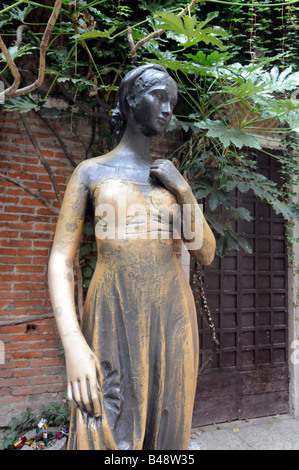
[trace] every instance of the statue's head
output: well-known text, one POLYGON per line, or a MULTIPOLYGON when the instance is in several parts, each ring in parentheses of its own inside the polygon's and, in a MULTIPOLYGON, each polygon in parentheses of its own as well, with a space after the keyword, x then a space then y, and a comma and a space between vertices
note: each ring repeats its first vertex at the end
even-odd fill
POLYGON ((117 109, 113 112, 113 119, 119 134, 123 132, 128 123, 133 124, 136 128, 140 128, 144 135, 149 136, 153 136, 162 133, 167 127, 172 115, 173 109, 177 101, 177 86, 175 82, 164 68, 157 64, 147 64, 136 68, 131 71, 125 76, 120 85, 119 92, 119 101, 117 109))

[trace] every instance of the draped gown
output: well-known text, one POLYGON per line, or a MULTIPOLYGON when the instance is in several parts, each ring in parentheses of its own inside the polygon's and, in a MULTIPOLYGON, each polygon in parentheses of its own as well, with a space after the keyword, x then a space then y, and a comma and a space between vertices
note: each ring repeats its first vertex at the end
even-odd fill
POLYGON ((95 215, 95 232, 98 248, 98 260, 85 302, 81 328, 87 342, 100 361, 103 378, 103 407, 101 417, 95 418, 73 404, 68 449, 123 450, 173 450, 188 449, 198 369, 198 339, 196 313, 193 296, 188 282, 174 251, 173 229, 180 216, 180 209, 174 195, 148 177, 137 179, 135 170, 122 168, 121 176, 117 167, 102 164, 102 176, 90 189, 95 215))

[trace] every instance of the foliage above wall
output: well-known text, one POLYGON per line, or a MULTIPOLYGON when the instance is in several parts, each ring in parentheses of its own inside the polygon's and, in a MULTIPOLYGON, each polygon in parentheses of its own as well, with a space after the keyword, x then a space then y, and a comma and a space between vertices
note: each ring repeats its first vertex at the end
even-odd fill
MULTIPOLYGON (((56 0, 54 10, 50 0, 42 4, 24 0, 4 5, 0 13, 0 29, 3 42, 0 77, 6 85, 5 111, 20 111, 25 124, 27 111, 35 110, 44 120, 62 113, 87 115, 93 119, 94 134, 101 129, 100 123, 108 118, 116 103, 118 86, 121 78, 131 67, 146 62, 158 62, 167 68, 179 84, 180 100, 170 127, 180 126, 185 134, 184 143, 173 156, 180 170, 191 183, 198 198, 207 204, 213 213, 208 219, 217 239, 218 254, 222 256, 230 249, 252 250, 246 240, 232 230, 230 220, 239 219, 251 220, 252 215, 243 207, 234 207, 231 191, 236 189, 244 193, 251 191, 258 197, 266 200, 289 221, 299 217, 298 207, 288 199, 295 192, 294 179, 298 181, 298 165, 296 153, 299 129, 299 105, 296 93, 299 87, 298 50, 298 8, 295 2, 272 3, 268 0, 261 2, 190 1, 166 0, 136 1, 134 7, 130 1, 84 0, 56 0), (262 175, 256 166, 255 151, 267 145, 267 154, 279 141, 282 150, 273 157, 281 161, 283 188, 278 187, 262 175), (45 108, 48 96, 64 98, 69 105, 66 110, 45 108), (44 79, 32 92, 23 94, 11 88, 19 79, 19 91, 37 82, 44 72, 44 79), (46 63, 43 68, 43 52, 47 51, 46 63), (223 219, 223 212, 230 214, 223 219)), ((105 149, 91 145, 89 156, 101 153, 112 145, 110 132, 105 135, 105 149)))

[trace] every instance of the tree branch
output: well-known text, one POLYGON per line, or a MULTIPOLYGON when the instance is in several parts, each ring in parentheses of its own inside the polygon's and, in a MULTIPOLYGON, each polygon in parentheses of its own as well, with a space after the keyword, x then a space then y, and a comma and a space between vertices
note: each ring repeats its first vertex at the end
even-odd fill
POLYGON ((36 198, 55 215, 59 215, 59 209, 55 207, 51 206, 51 205, 45 198, 40 195, 39 190, 35 190, 23 184, 18 177, 14 179, 4 174, 0 173, 0 179, 6 180, 7 181, 19 187, 28 193, 32 196, 36 198))
MULTIPOLYGON (((46 61, 46 54, 49 43, 50 37, 54 26, 57 20, 59 13, 61 9, 63 0, 56 0, 52 13, 49 19, 41 42, 40 51, 40 59, 38 76, 37 80, 33 83, 27 86, 20 89, 14 85, 12 89, 10 88, 4 91, 4 96, 12 98, 29 93, 38 88, 43 84, 45 75, 46 61)), ((0 46, 12 72, 15 77, 17 69, 7 49, 3 49, 3 44, 5 48, 5 45, 0 37, 0 46), (4 54, 8 53, 9 57, 4 54)))
POLYGON ((49 121, 45 118, 37 111, 35 109, 35 112, 38 116, 49 128, 53 133, 59 142, 61 147, 65 154, 68 159, 74 168, 78 165, 76 163, 73 159, 68 149, 63 140, 59 134, 49 121))
POLYGON ((0 102, 4 101, 5 97, 9 94, 13 94, 18 88, 20 84, 21 78, 21 76, 6 46, 1 37, 0 38, 0 47, 9 67, 10 70, 14 78, 14 83, 7 89, 0 93, 0 102))
POLYGON ((61 206, 62 201, 62 197, 56 180, 51 167, 45 159, 37 143, 36 139, 31 130, 26 118, 21 114, 19 114, 21 120, 24 126, 28 136, 34 148, 39 159, 46 170, 52 183, 55 192, 59 203, 60 203, 61 206))
POLYGON ((58 87, 61 92, 67 99, 70 103, 75 105, 80 109, 86 114, 97 118, 107 118, 107 117, 106 113, 96 112, 84 105, 81 101, 77 101, 74 96, 73 96, 67 91, 62 83, 59 83, 58 87))

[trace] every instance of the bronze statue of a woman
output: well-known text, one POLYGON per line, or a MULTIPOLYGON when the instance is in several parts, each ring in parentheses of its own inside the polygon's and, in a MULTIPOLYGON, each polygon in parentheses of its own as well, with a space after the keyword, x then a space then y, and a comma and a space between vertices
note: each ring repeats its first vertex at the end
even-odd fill
POLYGON ((49 264, 49 280, 52 303, 65 352, 68 381, 68 395, 72 403, 72 411, 68 449, 126 450, 179 450, 188 449, 198 369, 198 338, 195 306, 192 292, 174 251, 174 222, 189 220, 189 231, 182 230, 182 237, 192 256, 202 264, 210 264, 214 258, 215 241, 187 182, 169 160, 152 160, 150 153, 151 138, 166 129, 177 101, 177 85, 162 66, 150 64, 134 69, 125 76, 119 90, 119 108, 116 118, 124 124, 124 133, 118 146, 109 154, 84 161, 76 168, 68 184, 58 222, 49 264), (97 263, 85 302, 82 321, 79 327, 75 309, 73 263, 82 231, 89 197, 93 204, 98 255, 97 263))

